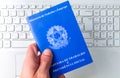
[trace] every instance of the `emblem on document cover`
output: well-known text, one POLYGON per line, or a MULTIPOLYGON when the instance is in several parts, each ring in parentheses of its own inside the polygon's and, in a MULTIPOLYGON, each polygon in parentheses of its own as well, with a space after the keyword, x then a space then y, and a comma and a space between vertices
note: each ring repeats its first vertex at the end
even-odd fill
POLYGON ((50 47, 53 49, 59 49, 64 47, 68 45, 68 39, 67 41, 68 37, 68 36, 67 32, 64 27, 57 25, 58 26, 53 26, 48 30, 47 34, 47 38, 48 42, 52 45, 50 47))

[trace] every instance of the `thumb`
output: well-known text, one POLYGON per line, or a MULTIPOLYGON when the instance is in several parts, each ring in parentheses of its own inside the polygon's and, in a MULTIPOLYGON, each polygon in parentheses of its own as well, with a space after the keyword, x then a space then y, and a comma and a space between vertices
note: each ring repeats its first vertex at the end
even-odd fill
POLYGON ((40 61, 40 65, 38 71, 39 74, 43 75, 44 78, 47 78, 49 77, 49 70, 51 66, 52 60, 53 55, 52 54, 51 50, 47 49, 45 49, 41 56, 40 61), (48 77, 46 77, 46 76, 47 76, 48 77))

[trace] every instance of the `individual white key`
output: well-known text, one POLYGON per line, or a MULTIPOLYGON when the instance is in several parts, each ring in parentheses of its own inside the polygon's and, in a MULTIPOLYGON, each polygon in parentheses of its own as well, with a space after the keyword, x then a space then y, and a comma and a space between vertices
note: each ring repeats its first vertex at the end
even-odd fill
POLYGON ((17 15, 21 17, 25 15, 25 14, 24 10, 17 10, 17 15))
POLYGON ((21 17, 21 20, 20 20, 22 24, 26 24, 27 22, 25 17, 21 17))
POLYGON ((40 12, 38 9, 34 9, 33 11, 32 9, 32 14, 34 14, 40 12))
POLYGON ((108 10, 109 9, 112 9, 113 7, 113 5, 107 5, 108 10))
POLYGON ((78 23, 82 23, 82 18, 81 17, 77 17, 77 19, 78 23))
POLYGON ((12 23, 12 18, 10 17, 5 17, 5 23, 10 24, 12 23))
POLYGON ((101 38, 106 38, 107 34, 106 36, 106 32, 101 32, 101 38))
POLYGON ((108 17, 107 20, 108 23, 113 23, 113 17, 108 17))
POLYGON ((120 30, 120 21, 119 17, 115 17, 114 20, 114 30, 120 30))
POLYGON ((1 10, 1 16, 8 16, 8 10, 1 10))
POLYGON ((100 32, 94 32, 94 38, 95 38, 99 39, 100 37, 100 32))
POLYGON ((21 5, 15 5, 14 7, 17 9, 21 9, 22 8, 21 5))
POLYGON ((32 10, 25 10, 25 16, 28 16, 32 15, 32 10))
POLYGON ((113 30, 113 24, 108 24, 107 26, 107 30, 113 30))
POLYGON ((81 10, 82 9, 85 9, 86 7, 86 5, 80 5, 81 10))
POLYGON ((41 9, 44 7, 41 5, 36 5, 36 8, 41 9))
POLYGON ((16 10, 9 10, 9 16, 16 16, 16 10))
POLYGON ((72 5, 73 9, 78 9, 79 7, 79 5, 72 5))
POLYGON ((113 32, 109 32, 108 31, 107 36, 109 39, 113 39, 114 37, 113 36, 113 32))
POLYGON ((15 25, 15 31, 22 31, 22 25, 15 25))
POLYGON ((18 39, 18 33, 14 32, 12 32, 11 35, 11 39, 18 39))
POLYGON ((107 13, 108 16, 113 16, 113 10, 108 10, 107 13))
POLYGON ((23 10, 24 9, 28 9, 30 7, 27 5, 22 5, 23 10))
POLYGON ((7 25, 7 31, 14 31, 14 25, 7 25))
POLYGON ((79 14, 78 10, 74 10, 75 17, 76 16, 80 15, 79 14))
POLYGON ((26 39, 26 34, 24 33, 19 33, 19 39, 26 39))
POLYGON ((4 24, 5 20, 4 21, 4 17, 0 17, 0 24, 4 24))
POLYGON ((93 14, 92 10, 80 10, 80 16, 92 16, 93 14))
POLYGON ((10 39, 10 33, 8 32, 4 32, 3 34, 3 38, 6 39, 10 39))
POLYGON ((106 30, 107 29, 107 25, 105 24, 101 24, 101 30, 106 30))
POLYGON ((83 22, 85 25, 85 29, 86 31, 90 31, 93 30, 93 19, 90 17, 85 17, 84 19, 83 17, 83 22))
POLYGON ((79 28, 80 26, 81 31, 83 31, 85 26, 84 24, 79 23, 79 28))
POLYGON ((3 44, 1 39, 0 42, 0 48, 2 48, 3 44))
POLYGON ((85 38, 92 38, 92 33, 90 32, 83 32, 84 39, 85 38))
POLYGON ((120 40, 115 40, 114 43, 115 46, 120 46, 120 40))
POLYGON ((100 23, 100 18, 99 17, 95 17, 94 19, 94 23, 100 23))
POLYGON ((34 5, 29 5, 29 8, 33 9, 37 7, 34 5))
POLYGON ((11 47, 11 42, 8 40, 4 40, 3 43, 3 47, 7 48, 11 47))
POLYGON ((50 8, 50 5, 43 5, 44 10, 45 9, 50 8))
POLYGON ((1 32, 6 31, 6 25, 0 25, 0 30, 1 32))
POLYGON ((98 10, 94 10, 94 16, 99 16, 100 15, 100 11, 98 10))
POLYGON ((100 13, 101 16, 106 16, 106 10, 101 10, 100 13))
POLYGON ((114 44, 113 43, 113 39, 109 39, 107 42, 108 47, 109 46, 113 46, 114 44))
POLYGON ((96 9, 101 8, 99 7, 101 6, 97 5, 92 6, 96 9))
POLYGON ((115 5, 113 6, 115 9, 119 9, 119 5, 115 5))
POLYGON ((27 39, 33 39, 33 37, 32 33, 28 32, 30 33, 27 33, 27 39))
POLYGON ((0 35, 0 39, 4 38, 3 37, 1 32, 0 35))
POLYGON ((7 6, 3 4, 3 6, 1 3, 0 8, 2 9, 6 9, 7 7, 7 6))
POLYGON ((94 46, 101 46, 102 47, 106 46, 106 40, 94 40, 94 46))
POLYGON ((22 25, 23 27, 23 31, 30 31, 30 27, 27 25, 22 25))
POLYGON ((11 42, 11 46, 15 48, 25 48, 29 46, 33 41, 30 41, 26 40, 28 41, 23 40, 22 42, 22 40, 20 41, 16 40, 15 42, 15 40, 11 42))
POLYGON ((102 9, 105 9, 106 7, 106 5, 100 5, 101 10, 102 9))
POLYGON ((114 32, 114 38, 115 40, 119 40, 120 38, 120 33, 118 32, 114 32))
POLYGON ((15 24, 19 24, 20 23, 20 19, 17 17, 13 17, 13 23, 15 24))
POLYGON ((85 41, 87 44, 87 46, 93 46, 93 39, 85 39, 85 41))
POLYGON ((86 8, 91 9, 94 7, 91 5, 87 5, 86 8))
POLYGON ((100 24, 94 24, 94 29, 95 31, 99 31, 100 29, 100 24))
POLYGON ((118 10, 114 10, 114 16, 119 16, 120 15, 120 11, 118 10))
POLYGON ((101 17, 101 23, 106 23, 106 17, 101 17))
POLYGON ((8 10, 9 9, 13 9, 15 7, 12 5, 7 5, 8 10))

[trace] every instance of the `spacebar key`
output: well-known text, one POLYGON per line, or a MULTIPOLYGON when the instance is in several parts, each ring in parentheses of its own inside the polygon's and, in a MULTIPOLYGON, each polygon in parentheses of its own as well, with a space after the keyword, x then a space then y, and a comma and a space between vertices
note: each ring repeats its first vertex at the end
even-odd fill
POLYGON ((30 44, 34 42, 35 41, 21 41, 15 40, 17 41, 12 41, 11 44, 12 47, 15 48, 25 48, 29 46, 30 44))

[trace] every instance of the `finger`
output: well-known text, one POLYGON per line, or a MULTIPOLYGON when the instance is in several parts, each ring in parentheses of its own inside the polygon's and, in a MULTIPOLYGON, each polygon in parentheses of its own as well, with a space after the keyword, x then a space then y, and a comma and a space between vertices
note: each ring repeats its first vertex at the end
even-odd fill
POLYGON ((37 56, 37 51, 38 53, 35 42, 34 44, 32 44, 28 47, 25 59, 23 64, 22 73, 20 73, 25 75, 23 76, 30 75, 28 76, 33 76, 35 72, 36 72, 39 67, 40 62, 39 64, 40 60, 39 62, 40 59, 40 56, 37 56))
POLYGON ((52 54, 51 50, 47 49, 45 49, 41 56, 40 62, 40 66, 38 70, 42 73, 48 73, 51 66, 52 60, 53 55, 52 54))
POLYGON ((65 78, 65 76, 63 75, 59 76, 56 78, 65 78))

